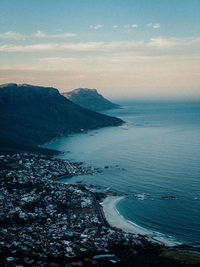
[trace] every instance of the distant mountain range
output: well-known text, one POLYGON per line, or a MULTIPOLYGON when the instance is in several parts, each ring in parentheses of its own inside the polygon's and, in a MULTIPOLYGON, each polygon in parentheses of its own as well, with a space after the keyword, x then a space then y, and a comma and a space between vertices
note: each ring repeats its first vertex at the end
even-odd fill
POLYGON ((76 89, 75 89, 69 92, 62 93, 62 95, 76 104, 77 104, 85 108, 90 109, 96 111, 98 111, 110 109, 115 109, 120 108, 120 106, 116 104, 111 102, 98 93, 96 89, 80 88, 76 89))
POLYGON ((49 87, 43 87, 24 84, 19 85, 15 84, 7 84, 3 85, 0 85, 0 150, 16 148, 17 150, 22 149, 26 150, 44 143, 59 137, 66 136, 71 133, 81 132, 85 130, 108 126, 115 126, 124 123, 121 119, 104 115, 78 106, 61 95, 57 89, 49 87))

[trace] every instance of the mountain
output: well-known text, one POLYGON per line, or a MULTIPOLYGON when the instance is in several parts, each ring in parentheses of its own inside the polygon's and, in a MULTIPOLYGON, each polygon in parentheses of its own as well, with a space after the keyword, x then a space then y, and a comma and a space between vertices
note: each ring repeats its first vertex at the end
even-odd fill
POLYGON ((3 85, 0 85, 0 147, 8 147, 11 143, 15 148, 17 146, 34 147, 49 141, 57 137, 66 136, 71 133, 80 132, 84 130, 108 126, 113 126, 120 125, 123 121, 117 118, 108 116, 82 108, 62 96, 57 89, 49 87, 43 87, 24 84, 19 85, 15 84, 7 84, 3 85))
POLYGON ((90 109, 96 111, 120 108, 120 106, 116 104, 111 102, 98 93, 96 89, 80 88, 76 89, 75 89, 69 92, 62 93, 66 98, 79 105, 85 108, 90 109))

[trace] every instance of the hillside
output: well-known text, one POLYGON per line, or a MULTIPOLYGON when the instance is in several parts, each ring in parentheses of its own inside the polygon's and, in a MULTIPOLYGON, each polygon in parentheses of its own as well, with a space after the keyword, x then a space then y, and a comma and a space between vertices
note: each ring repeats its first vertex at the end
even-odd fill
POLYGON ((75 89, 69 92, 62 93, 66 98, 79 105, 85 108, 90 109, 95 111, 99 111, 103 110, 120 108, 120 106, 116 104, 111 102, 98 93, 96 89, 80 88, 76 89, 75 89))
POLYGON ((88 129, 92 129, 100 127, 120 125, 123 121, 117 118, 111 117, 85 109, 73 103, 60 94, 58 90, 54 88, 35 86, 24 84, 21 85, 13 84, 0 85, 0 147, 7 146, 12 143, 16 145, 29 146, 36 146, 49 141, 54 138, 62 136, 66 136, 71 133, 79 132, 88 129))

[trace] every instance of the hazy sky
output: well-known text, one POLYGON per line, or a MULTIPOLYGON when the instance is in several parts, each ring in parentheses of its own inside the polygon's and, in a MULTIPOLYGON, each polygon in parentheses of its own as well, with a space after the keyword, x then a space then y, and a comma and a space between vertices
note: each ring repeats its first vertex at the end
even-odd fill
POLYGON ((163 97, 200 98, 200 0, 0 0, 0 83, 14 82, 56 87, 61 91, 67 91, 79 87, 96 88, 106 96, 117 97, 163 97))

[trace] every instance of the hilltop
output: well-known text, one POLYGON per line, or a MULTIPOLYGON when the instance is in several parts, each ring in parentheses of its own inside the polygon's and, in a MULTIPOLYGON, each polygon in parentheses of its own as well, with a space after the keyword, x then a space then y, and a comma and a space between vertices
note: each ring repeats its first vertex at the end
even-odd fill
POLYGON ((81 132, 85 130, 108 126, 113 126, 120 125, 123 121, 117 118, 104 115, 81 107, 73 103, 60 94, 57 88, 36 86, 25 84, 18 85, 14 83, 10 84, 0 85, 0 141, 0 148, 3 148, 11 146, 19 148, 26 147, 34 147, 59 137, 66 136, 71 133, 81 132))
POLYGON ((69 92, 62 93, 63 96, 75 103, 85 108, 90 109, 96 111, 98 111, 110 109, 115 109, 120 108, 120 106, 114 103, 113 103, 105 98, 100 94, 98 93, 96 89, 80 88, 76 89, 75 89, 69 92))

